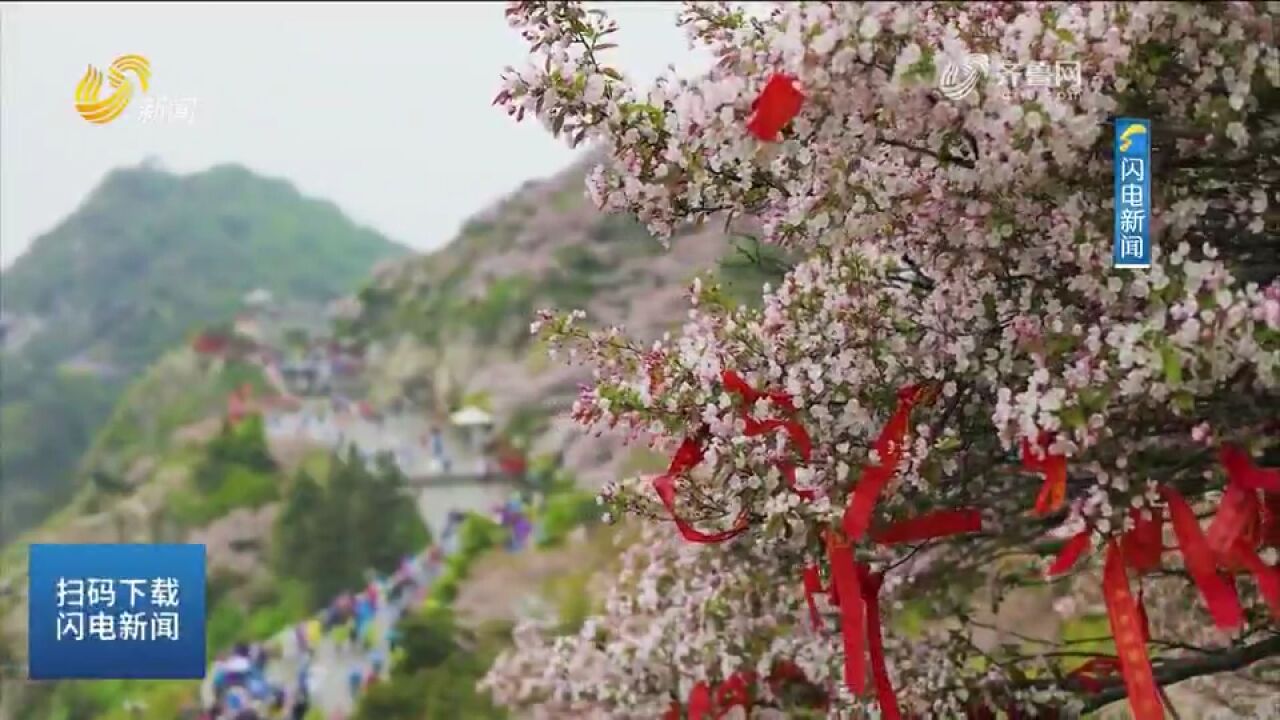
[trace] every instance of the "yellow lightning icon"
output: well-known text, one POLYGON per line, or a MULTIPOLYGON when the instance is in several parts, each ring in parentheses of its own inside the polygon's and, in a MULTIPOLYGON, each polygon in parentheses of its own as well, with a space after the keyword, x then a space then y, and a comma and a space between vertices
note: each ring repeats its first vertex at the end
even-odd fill
POLYGON ((1120 136, 1120 141, 1119 150, 1122 152, 1127 152, 1131 145, 1133 136, 1142 134, 1146 134, 1146 130, 1144 126, 1139 124, 1131 124, 1124 130, 1120 136))

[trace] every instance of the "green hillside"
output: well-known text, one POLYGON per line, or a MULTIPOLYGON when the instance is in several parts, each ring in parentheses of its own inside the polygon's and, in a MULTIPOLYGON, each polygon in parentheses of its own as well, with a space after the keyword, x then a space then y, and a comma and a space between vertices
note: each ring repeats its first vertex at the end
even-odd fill
POLYGON ((341 296, 360 284, 377 262, 406 254, 406 250, 375 232, 355 224, 330 202, 304 197, 287 181, 260 177, 241 167, 225 165, 185 177, 146 167, 112 171, 71 216, 43 236, 0 277, 0 297, 8 343, 0 376, 0 433, 7 439, 0 450, 0 471, 4 484, 0 539, 9 539, 64 503, 72 491, 76 465, 127 382, 169 348, 184 341, 194 327, 230 318, 247 292, 262 287, 281 300, 320 302, 341 296))

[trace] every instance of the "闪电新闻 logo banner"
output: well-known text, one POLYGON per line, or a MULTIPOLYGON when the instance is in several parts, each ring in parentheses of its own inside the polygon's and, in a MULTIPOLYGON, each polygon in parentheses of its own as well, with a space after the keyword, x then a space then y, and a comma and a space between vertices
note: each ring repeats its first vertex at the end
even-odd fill
POLYGON ((1150 121, 1143 119, 1121 118, 1116 121, 1114 153, 1114 234, 1113 267, 1124 269, 1151 268, 1150 216, 1151 212, 1151 180, 1150 176, 1151 134, 1150 121))
POLYGON ((94 679, 191 679, 204 677, 206 667, 205 646, 205 546, 176 544, 32 544, 29 549, 28 676, 34 680, 77 678, 94 679))

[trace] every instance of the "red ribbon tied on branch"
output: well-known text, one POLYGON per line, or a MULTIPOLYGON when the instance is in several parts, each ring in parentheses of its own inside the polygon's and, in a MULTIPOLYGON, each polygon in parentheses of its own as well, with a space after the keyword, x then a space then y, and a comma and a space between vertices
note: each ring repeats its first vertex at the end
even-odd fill
MULTIPOLYGON (((752 704, 751 689, 757 679, 756 673, 749 671, 737 671, 717 686, 714 693, 706 682, 700 681, 693 686, 687 702, 687 720, 704 720, 722 717, 735 707, 740 706, 750 715, 752 704)), ((798 666, 788 661, 779 660, 766 680, 776 695, 787 682, 807 682, 806 676, 798 666)), ((663 720, 680 720, 682 707, 674 701, 663 716, 663 720)))
POLYGON ((743 508, 730 528, 722 531, 709 533, 698 530, 678 514, 676 507, 676 479, 685 475, 702 461, 705 452, 700 437, 686 437, 675 454, 666 472, 653 480, 653 485, 662 503, 675 522, 680 533, 687 541, 700 544, 707 544, 723 542, 733 538, 745 531, 749 524, 747 509, 743 508))
POLYGON ((1234 584, 1229 582, 1218 573, 1214 555, 1206 540, 1194 511, 1178 491, 1170 486, 1162 486, 1160 491, 1168 506, 1170 517, 1187 570, 1200 592, 1216 625, 1221 629, 1230 630, 1237 628, 1243 623, 1243 613, 1234 584))
POLYGON ((1260 492, 1264 498, 1280 492, 1280 469, 1256 467, 1247 451, 1232 445, 1225 445, 1220 449, 1219 458, 1228 478, 1227 486, 1217 511, 1206 533, 1206 541, 1222 566, 1229 571, 1246 571, 1252 574, 1273 616, 1280 620, 1280 571, 1267 565, 1258 555, 1257 550, 1264 542, 1264 500, 1260 498, 1260 492))
POLYGON ((1163 720, 1163 711, 1146 648, 1146 640, 1139 606, 1130 589, 1120 548, 1113 539, 1108 543, 1104 569, 1103 592, 1121 670, 1128 693, 1129 701, 1135 720, 1163 720))
POLYGON ((1025 437, 1021 444, 1021 457, 1023 468, 1030 472, 1043 473, 1045 478, 1034 504, 1034 513, 1041 516, 1048 515, 1058 511, 1064 505, 1066 494, 1067 466, 1066 457, 1049 450, 1054 435, 1041 431, 1034 446, 1025 437))
POLYGON ((750 134, 762 141, 775 143, 779 138, 779 133, 800 111, 805 98, 796 86, 795 77, 780 73, 776 73, 771 76, 761 93, 752 103, 753 114, 746 126, 750 134))
MULTIPOLYGON (((878 595, 882 580, 882 574, 870 572, 868 565, 856 561, 852 548, 835 530, 827 532, 828 556, 832 577, 829 592, 832 603, 840 608, 842 640, 845 652, 844 678, 847 686, 856 694, 865 691, 867 653, 869 657, 878 700, 885 720, 898 720, 901 716, 888 673, 883 647, 882 626, 879 613, 878 595)), ((934 512, 894 523, 870 533, 874 542, 885 545, 916 542, 982 530, 981 512, 973 509, 948 509, 934 512)), ((818 567, 811 566, 804 571, 804 589, 814 627, 820 627, 820 619, 813 596, 824 591, 818 567)))
MULTIPOLYGON (((1150 518, 1141 510, 1134 508, 1129 511, 1134 526, 1121 537, 1122 556, 1127 566, 1140 574, 1145 574, 1159 567, 1163 550, 1163 513, 1161 509, 1150 510, 1150 518)), ((1072 569, 1078 561, 1091 547, 1091 530, 1086 529, 1069 538, 1062 547, 1046 572, 1049 577, 1060 575, 1072 569)))
MULTIPOLYGON (((751 413, 756 402, 764 398, 788 415, 797 412, 792 397, 787 393, 780 391, 759 391, 752 387, 736 372, 728 370, 722 373, 722 381, 726 391, 739 397, 742 402, 740 410, 746 424, 745 437, 757 437, 780 429, 786 432, 791 446, 804 464, 809 463, 812 453, 812 441, 804 426, 794 419, 773 417, 758 421, 751 413)), ((775 464, 788 487, 806 501, 811 500, 817 495, 815 489, 802 489, 797 487, 796 468, 793 463, 783 460, 775 464)))
POLYGON ((878 455, 879 465, 865 467, 842 518, 843 530, 853 542, 861 539, 868 529, 874 508, 883 489, 895 475, 905 450, 906 436, 909 429, 910 415, 916 404, 925 398, 928 387, 923 385, 908 385, 899 389, 896 408, 874 443, 873 448, 878 455))

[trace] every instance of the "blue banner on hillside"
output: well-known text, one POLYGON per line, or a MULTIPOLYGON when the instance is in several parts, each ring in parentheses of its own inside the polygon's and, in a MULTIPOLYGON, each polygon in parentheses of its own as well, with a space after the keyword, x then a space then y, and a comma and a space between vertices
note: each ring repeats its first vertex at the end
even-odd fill
POLYGON ((205 677, 205 596, 206 590, 205 547, 201 545, 128 544, 32 544, 29 555, 29 614, 28 637, 29 678, 36 680, 76 678, 97 679, 192 679, 205 677))
POLYGON ((1149 119, 1119 118, 1116 122, 1114 153, 1114 205, 1115 209, 1113 267, 1130 269, 1151 268, 1150 218, 1151 210, 1150 150, 1151 146, 1151 129, 1149 119))

